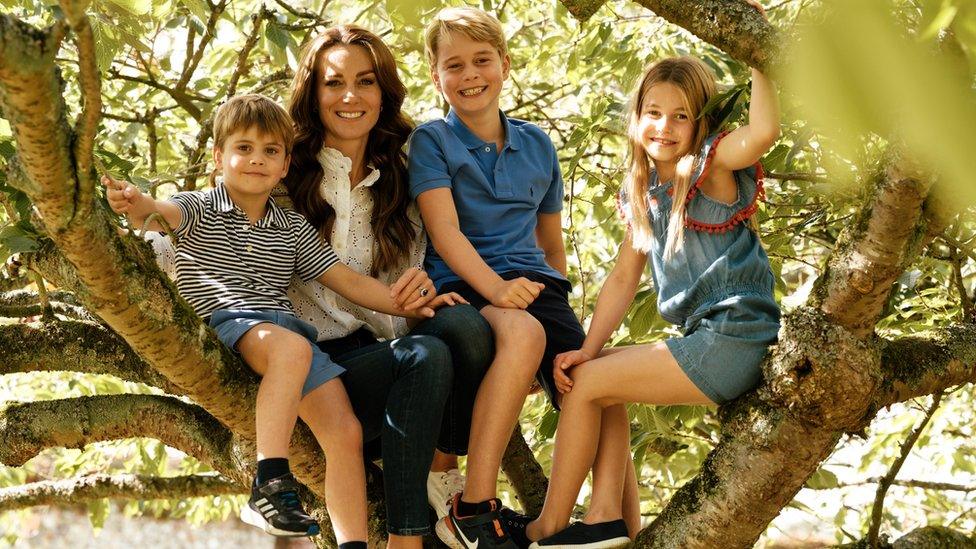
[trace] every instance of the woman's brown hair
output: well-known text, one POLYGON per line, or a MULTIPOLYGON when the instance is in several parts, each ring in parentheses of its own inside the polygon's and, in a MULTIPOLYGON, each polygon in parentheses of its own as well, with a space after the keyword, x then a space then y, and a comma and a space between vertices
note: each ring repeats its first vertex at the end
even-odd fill
POLYGON ((398 75, 394 58, 390 50, 376 34, 354 25, 343 25, 329 28, 309 42, 304 48, 291 88, 292 92, 289 109, 296 131, 290 170, 284 181, 296 209, 328 240, 337 213, 322 197, 319 187, 324 172, 317 157, 325 142, 326 130, 320 118, 317 105, 316 82, 324 76, 316 73, 317 61, 323 52, 337 45, 362 47, 370 57, 381 92, 381 106, 378 121, 369 134, 364 161, 380 170, 380 179, 369 188, 373 201, 371 225, 375 238, 371 275, 393 271, 400 266, 405 266, 411 245, 419 230, 409 219, 407 213, 409 201, 405 146, 413 125, 401 110, 407 90, 398 75))

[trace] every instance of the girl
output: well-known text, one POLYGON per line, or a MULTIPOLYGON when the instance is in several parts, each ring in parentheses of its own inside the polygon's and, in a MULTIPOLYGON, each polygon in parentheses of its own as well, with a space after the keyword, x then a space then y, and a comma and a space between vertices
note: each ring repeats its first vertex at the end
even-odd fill
MULTIPOLYGON (((617 520, 595 524, 584 521, 567 527, 575 499, 595 457, 602 409, 627 401, 659 405, 724 403, 755 387, 761 381, 759 365, 778 332, 779 310, 773 296, 774 278, 756 230, 748 224, 763 193, 761 167, 757 162, 779 136, 777 95, 767 77, 754 69, 749 124, 728 133, 716 133, 715 122, 700 112, 715 92, 715 77, 701 60, 685 57, 663 60, 648 68, 631 102, 628 135, 631 150, 628 174, 620 195, 621 212, 629 229, 616 263, 599 296, 591 324, 582 349, 560 354, 554 361, 556 384, 564 396, 558 425, 551 479, 543 512, 526 530, 533 547, 614 547, 626 545, 617 520), (648 258, 651 263, 659 310, 665 319, 681 326, 685 336, 661 342, 600 351, 618 325, 633 299, 648 258)), ((613 518, 622 516, 619 509, 606 508, 598 514, 613 518)))
MULTIPOLYGON (((366 29, 350 25, 328 28, 306 46, 292 86, 290 109, 297 133, 289 175, 283 180, 294 205, 325 236, 341 259, 352 268, 391 284, 398 304, 436 294, 429 277, 416 266, 422 265, 426 240, 416 207, 409 199, 404 145, 413 127, 400 110, 407 91, 398 76, 393 54, 380 38, 366 29)), ((369 458, 370 441, 379 442, 384 471, 389 547, 421 547, 422 535, 429 533, 428 497, 442 515, 446 513, 446 501, 463 486, 455 455, 466 453, 474 396, 494 353, 489 325, 474 308, 464 305, 447 308, 411 329, 402 320, 357 306, 319 284, 295 282, 288 292, 298 315, 319 328, 319 346, 348 371, 342 378, 361 424, 369 458), (442 451, 431 464, 435 446, 442 451)), ((358 531, 348 539, 363 539, 358 531)))

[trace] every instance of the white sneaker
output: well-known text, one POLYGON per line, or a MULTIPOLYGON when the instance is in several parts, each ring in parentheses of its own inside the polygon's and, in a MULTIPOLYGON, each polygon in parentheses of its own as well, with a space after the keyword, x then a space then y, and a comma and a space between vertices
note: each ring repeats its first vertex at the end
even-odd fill
POLYGON ((456 468, 443 472, 429 472, 427 480, 427 493, 428 501, 435 511, 439 521, 447 516, 451 501, 455 495, 463 491, 465 483, 465 478, 456 468))

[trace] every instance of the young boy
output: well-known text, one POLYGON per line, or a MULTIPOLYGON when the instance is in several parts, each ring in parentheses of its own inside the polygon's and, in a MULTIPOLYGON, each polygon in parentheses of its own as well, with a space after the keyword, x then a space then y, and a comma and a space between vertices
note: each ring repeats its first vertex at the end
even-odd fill
MULTIPOLYGON (((367 540, 365 480, 360 427, 338 375, 345 371, 315 345, 317 329, 295 317, 285 293, 292 276, 318 281, 354 303, 390 314, 432 317, 434 307, 453 302, 453 296, 422 296, 400 309, 390 296, 390 288, 345 266, 301 214, 279 208, 269 194, 288 170, 294 131, 289 115, 278 105, 262 95, 236 96, 219 108, 214 121, 215 186, 212 190, 179 193, 167 201, 153 199, 130 184, 103 178, 111 208, 127 215, 130 223, 140 227, 148 216, 157 212, 176 234, 176 282, 181 294, 227 346, 240 353, 247 364, 262 377, 256 403, 257 472, 248 506, 242 512, 242 518, 276 536, 309 536, 319 533, 319 524, 302 508, 287 458, 291 434, 298 415, 308 424, 328 457, 326 476, 327 507, 341 549, 365 549, 367 540)), ((149 228, 163 230, 157 222, 149 228)))
MULTIPOLYGON (((451 547, 524 547, 527 543, 524 518, 502 510, 495 491, 501 459, 534 376, 555 405, 556 392, 552 368, 555 355, 579 348, 586 337, 568 301, 569 286, 560 217, 563 188, 556 151, 547 135, 535 125, 506 117, 499 109, 499 96, 511 66, 501 25, 493 16, 473 8, 447 8, 438 13, 425 31, 425 49, 435 86, 452 108, 445 118, 419 125, 411 139, 409 169, 412 195, 417 198, 430 239, 426 267, 437 288, 458 293, 482 311, 494 330, 497 355, 477 394, 472 421, 467 480, 463 493, 453 498, 448 515, 437 523, 437 535, 451 547)), ((608 486, 600 472, 627 466, 629 453, 603 451, 594 462, 594 511, 586 519, 601 531, 589 531, 586 537, 612 539, 627 535, 627 526, 621 522, 599 524, 601 511, 627 503, 625 517, 639 526, 636 481, 631 464, 628 486, 608 486)), ((601 449, 630 447, 627 413, 622 405, 606 409, 601 428, 601 449), (612 445, 603 442, 617 436, 612 445)))

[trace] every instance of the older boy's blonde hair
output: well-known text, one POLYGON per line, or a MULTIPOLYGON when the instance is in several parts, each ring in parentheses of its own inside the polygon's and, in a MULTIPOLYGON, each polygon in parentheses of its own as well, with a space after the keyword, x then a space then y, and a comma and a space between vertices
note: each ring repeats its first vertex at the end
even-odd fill
POLYGON ((425 53, 429 64, 432 70, 436 70, 438 46, 443 42, 449 43, 451 33, 460 33, 477 42, 485 42, 494 47, 503 59, 508 53, 506 41, 500 22, 493 16, 482 10, 469 7, 449 7, 439 11, 427 26, 425 30, 425 53))
POLYGON ((213 128, 214 148, 222 149, 228 137, 236 131, 255 128, 264 133, 280 139, 287 155, 290 154, 295 138, 295 132, 292 121, 288 113, 272 99, 260 94, 246 94, 232 97, 217 109, 214 119, 213 128))

